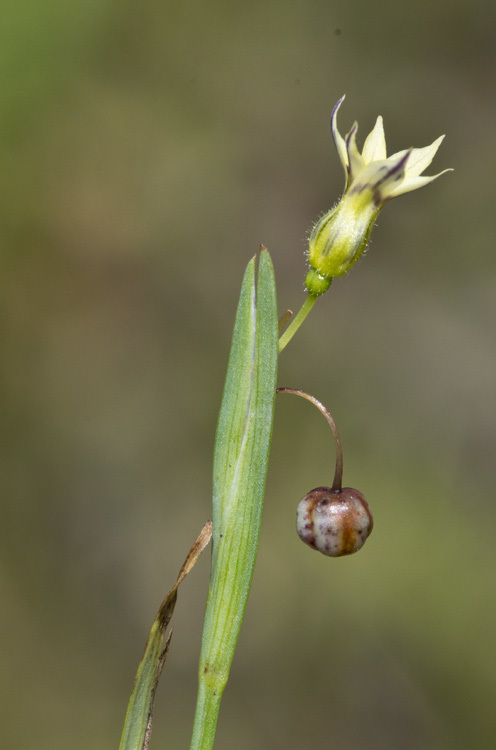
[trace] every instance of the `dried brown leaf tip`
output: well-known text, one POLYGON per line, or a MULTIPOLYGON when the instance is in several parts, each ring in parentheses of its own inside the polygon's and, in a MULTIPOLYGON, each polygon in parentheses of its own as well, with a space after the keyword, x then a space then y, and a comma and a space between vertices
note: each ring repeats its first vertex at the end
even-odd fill
POLYGON ((195 542, 191 548, 179 572, 176 582, 165 598, 160 608, 157 616, 160 621, 162 629, 166 628, 171 618, 176 603, 178 587, 193 568, 197 562, 201 554, 210 541, 212 534, 212 521, 208 520, 205 524, 195 542))

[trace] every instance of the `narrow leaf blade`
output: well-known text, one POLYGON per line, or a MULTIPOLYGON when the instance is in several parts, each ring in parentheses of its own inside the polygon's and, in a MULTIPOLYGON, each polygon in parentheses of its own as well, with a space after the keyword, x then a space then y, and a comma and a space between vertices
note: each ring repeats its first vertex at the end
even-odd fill
POLYGON ((273 420, 277 368, 278 328, 274 275, 269 253, 261 251, 256 290, 254 259, 249 263, 243 281, 236 319, 223 398, 217 431, 214 461, 212 567, 202 641, 199 676, 200 685, 191 749, 211 747, 222 693, 226 684, 245 610, 253 573, 259 537, 273 420))

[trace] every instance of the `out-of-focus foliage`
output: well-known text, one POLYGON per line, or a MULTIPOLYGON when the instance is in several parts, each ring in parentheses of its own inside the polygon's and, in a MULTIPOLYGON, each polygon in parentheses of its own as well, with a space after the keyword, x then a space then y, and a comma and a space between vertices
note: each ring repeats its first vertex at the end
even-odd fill
MULTIPOLYGON (((365 493, 375 515, 375 530, 365 549, 352 558, 325 560, 300 543, 293 528, 296 503, 308 490, 332 480, 332 440, 318 414, 296 399, 279 402, 260 551, 249 607, 220 718, 217 748, 309 748, 433 750, 490 746, 494 735, 495 655, 494 453, 496 436, 494 197, 496 104, 490 73, 495 67, 495 3, 358 1, 214 2, 5 1, 0 31, 1 431, 1 683, 0 746, 39 750, 116 748, 135 672, 155 611, 210 509, 213 440, 239 286, 246 261, 264 241, 275 260, 279 305, 297 308, 303 299, 305 237, 310 226, 340 195, 343 174, 329 134, 328 117, 339 96, 347 94, 342 130, 358 119, 363 137, 382 113, 391 150, 422 145, 448 133, 432 169, 454 167, 456 172, 384 209, 366 257, 321 300, 281 358, 279 384, 309 389, 333 411, 344 441, 345 481, 365 493)), ((159 692, 152 747, 186 747, 191 730, 208 567, 206 556, 180 592, 174 637, 159 692)))

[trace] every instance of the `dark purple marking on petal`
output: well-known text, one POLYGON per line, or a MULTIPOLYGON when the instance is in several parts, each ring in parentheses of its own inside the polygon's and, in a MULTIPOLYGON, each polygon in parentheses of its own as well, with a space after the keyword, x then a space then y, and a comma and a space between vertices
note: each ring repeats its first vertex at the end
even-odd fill
POLYGON ((397 163, 387 170, 386 174, 375 184, 376 188, 381 186, 380 185, 384 182, 397 173, 395 180, 400 179, 402 175, 400 173, 403 169, 410 156, 412 149, 409 149, 406 153, 397 163))
POLYGON ((351 129, 347 135, 346 138, 346 145, 348 153, 349 151, 349 145, 353 136, 354 135, 355 135, 358 129, 358 127, 357 123, 354 123, 351 129))
POLYGON ((344 100, 345 96, 343 95, 338 101, 334 107, 332 111, 331 118, 331 129, 332 127, 332 123, 336 120, 337 112, 340 106, 344 100))
POLYGON ((404 167, 410 156, 412 149, 409 149, 406 153, 400 160, 389 169, 386 172, 373 186, 373 198, 375 205, 379 207, 385 204, 386 202, 381 194, 380 186, 386 181, 389 181, 392 176, 394 182, 395 182, 401 179, 404 173, 404 167))
POLYGON ((346 167, 348 174, 351 175, 351 163, 349 147, 351 142, 352 137, 356 134, 359 126, 355 122, 351 129, 347 135, 345 141, 348 160, 346 167))

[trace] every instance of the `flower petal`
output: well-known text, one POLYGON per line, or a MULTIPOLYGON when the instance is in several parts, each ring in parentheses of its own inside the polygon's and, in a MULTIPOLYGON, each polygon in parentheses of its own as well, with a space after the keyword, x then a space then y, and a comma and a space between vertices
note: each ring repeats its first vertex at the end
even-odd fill
POLYGON ((372 162, 386 159, 387 152, 383 125, 383 120, 381 116, 379 116, 373 129, 366 138, 362 151, 362 156, 366 164, 372 162))
MULTIPOLYGON (((445 136, 443 135, 434 141, 431 145, 424 148, 415 148, 411 149, 411 155, 408 161, 408 165, 406 169, 406 176, 407 178, 419 176, 431 163, 439 147, 445 136)), ((401 157, 405 152, 404 150, 393 155, 390 159, 401 157)))
POLYGON ((346 137, 346 145, 348 157, 350 179, 350 183, 354 180, 362 169, 364 168, 366 164, 362 156, 359 152, 356 143, 356 135, 358 128, 358 124, 355 122, 350 131, 346 137))
MULTIPOLYGON (((388 198, 393 198, 408 192, 415 190, 424 186, 435 180, 444 173, 454 170, 452 169, 446 169, 441 172, 433 176, 426 176, 406 177, 400 185, 388 193, 388 198)), ((406 172, 408 172, 407 168, 406 172)))
POLYGON ((353 182, 349 189, 348 196, 354 196, 360 194, 364 195, 368 192, 370 200, 374 206, 380 208, 388 201, 391 196, 403 182, 405 177, 406 166, 410 153, 406 152, 404 156, 395 162, 388 159, 372 162, 364 167, 353 182))
POLYGON ((337 125, 337 113, 345 97, 344 95, 337 103, 334 108, 331 117, 331 129, 333 137, 339 157, 345 171, 346 180, 348 181, 349 169, 348 155, 345 140, 339 132, 337 125))

